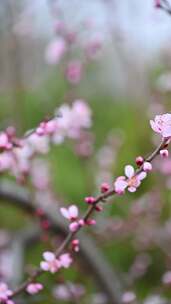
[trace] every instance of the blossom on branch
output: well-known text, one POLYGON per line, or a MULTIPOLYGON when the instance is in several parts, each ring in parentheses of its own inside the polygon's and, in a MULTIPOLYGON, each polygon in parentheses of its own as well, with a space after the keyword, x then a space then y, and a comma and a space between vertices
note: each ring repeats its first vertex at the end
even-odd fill
POLYGON ((160 115, 156 115, 154 120, 150 120, 150 124, 151 126, 154 131, 161 134, 163 138, 170 138, 171 136, 171 114, 167 113, 166 114, 160 115))
POLYGON ((117 178, 114 184, 115 192, 119 194, 123 194, 126 188, 128 188, 128 191, 131 192, 135 192, 138 187, 140 186, 141 182, 146 176, 147 175, 146 172, 143 171, 138 174, 137 175, 135 171, 133 167, 134 166, 128 165, 126 166, 125 167, 125 176, 121 176, 117 178))
POLYGON ((43 253, 44 262, 43 260, 40 264, 41 269, 45 271, 50 271, 48 272, 54 273, 58 271, 61 266, 61 264, 59 260, 58 260, 53 252, 47 251, 43 253))

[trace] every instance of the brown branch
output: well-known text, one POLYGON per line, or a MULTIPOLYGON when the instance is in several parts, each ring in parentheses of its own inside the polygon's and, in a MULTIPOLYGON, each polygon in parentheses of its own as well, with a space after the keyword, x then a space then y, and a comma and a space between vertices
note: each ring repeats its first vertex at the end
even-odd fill
MULTIPOLYGON (((110 303, 114 304, 119 304, 123 291, 124 281, 120 274, 107 262, 105 258, 101 252, 97 247, 94 240, 89 237, 85 232, 80 231, 80 255, 81 261, 85 261, 86 265, 86 270, 91 268, 91 275, 89 272, 88 274, 93 276, 96 280, 100 287, 106 294, 110 303)), ((30 202, 30 198, 29 191, 18 186, 12 183, 6 181, 0 183, 0 201, 4 201, 11 204, 12 203, 17 207, 22 208, 24 211, 33 215, 38 207, 42 207, 47 217, 51 224, 51 228, 54 233, 60 233, 66 236, 68 232, 68 228, 59 213, 58 207, 54 204, 46 206, 42 206, 42 202, 38 203, 34 203, 30 202)))

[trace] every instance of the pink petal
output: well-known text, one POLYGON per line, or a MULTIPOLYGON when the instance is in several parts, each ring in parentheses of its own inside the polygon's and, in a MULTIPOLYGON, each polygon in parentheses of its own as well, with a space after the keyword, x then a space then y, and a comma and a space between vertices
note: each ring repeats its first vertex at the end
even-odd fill
POLYGON ((62 266, 65 268, 67 268, 71 265, 72 261, 72 257, 71 259, 70 254, 66 253, 64 254, 62 254, 59 259, 60 259, 61 265, 62 266))
POLYGON ((128 191, 133 193, 134 192, 136 191, 136 188, 134 187, 128 187, 128 191))
POLYGON ((164 127, 162 131, 163 138, 164 137, 170 137, 171 135, 171 126, 166 126, 168 127, 164 127))
POLYGON ((146 178, 147 174, 147 173, 143 171, 144 172, 142 172, 137 176, 140 181, 146 178))
POLYGON ((45 271, 48 271, 49 269, 49 264, 47 262, 43 261, 40 263, 40 268, 45 271))
POLYGON ((68 210, 69 212, 70 218, 77 218, 78 216, 78 210, 77 206, 73 205, 71 205, 68 210))
POLYGON ((65 208, 60 208, 60 211, 63 216, 68 219, 70 218, 70 216, 68 210, 65 208))
POLYGON ((127 186, 128 185, 127 182, 121 179, 117 179, 114 184, 114 187, 116 192, 121 194, 122 193, 123 193, 127 186))
POLYGON ((52 262, 55 258, 55 254, 53 252, 47 251, 43 253, 43 255, 44 259, 48 262, 52 262))
POLYGON ((134 166, 128 165, 126 166, 125 167, 125 175, 129 178, 131 178, 134 174, 135 171, 133 167, 134 166))
POLYGON ((160 132, 159 128, 158 128, 156 123, 152 120, 150 120, 150 123, 151 127, 153 130, 154 131, 158 133, 160 133, 160 132))

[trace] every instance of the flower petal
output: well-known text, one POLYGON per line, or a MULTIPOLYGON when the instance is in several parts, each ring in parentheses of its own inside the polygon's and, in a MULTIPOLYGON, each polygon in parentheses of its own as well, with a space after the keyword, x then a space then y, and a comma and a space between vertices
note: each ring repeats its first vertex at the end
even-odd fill
POLYGON ((43 261, 40 263, 40 268, 45 271, 48 271, 49 269, 49 264, 47 262, 43 261))
POLYGON ((70 216, 68 210, 65 208, 60 208, 60 211, 63 216, 68 219, 70 218, 70 216))
POLYGON ((78 210, 77 206, 73 205, 71 205, 68 210, 69 212, 70 219, 71 218, 77 218, 78 216, 78 210))
POLYGON ((53 261, 55 258, 55 254, 53 252, 47 251, 43 253, 43 256, 46 261, 49 262, 53 261))
POLYGON ((131 178, 134 174, 135 171, 133 167, 134 166, 128 165, 126 166, 125 167, 125 175, 129 178, 131 178))
POLYGON ((144 172, 141 172, 138 176, 138 178, 140 181, 146 178, 147 177, 147 173, 143 171, 144 172))
POLYGON ((128 191, 133 193, 134 192, 136 191, 136 188, 134 187, 128 187, 128 191))

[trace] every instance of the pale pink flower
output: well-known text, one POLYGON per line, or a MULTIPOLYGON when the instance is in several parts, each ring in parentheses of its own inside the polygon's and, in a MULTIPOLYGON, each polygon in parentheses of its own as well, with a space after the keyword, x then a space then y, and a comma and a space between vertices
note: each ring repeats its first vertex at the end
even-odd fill
POLYGON ((38 134, 34 133, 30 135, 27 139, 27 143, 29 144, 33 151, 34 152, 45 154, 48 153, 49 149, 49 137, 47 136, 39 136, 38 134))
POLYGON ((7 301, 10 296, 12 295, 12 291, 8 288, 7 284, 3 282, 0 282, 0 302, 7 301))
POLYGON ((150 120, 150 124, 152 128, 155 132, 159 133, 165 138, 171 137, 171 114, 167 113, 166 114, 160 115, 156 115, 154 121, 152 120, 150 120))
POLYGON ((130 291, 128 291, 124 293, 122 297, 122 303, 127 304, 135 303, 133 302, 136 300, 136 296, 134 292, 130 291))
POLYGON ((66 285, 62 284, 57 285, 54 289, 53 292, 54 297, 57 299, 68 301, 72 299, 73 297, 73 296, 78 299, 85 294, 85 290, 83 286, 79 284, 72 284, 74 283, 67 282, 67 284, 66 285))
POLYGON ((53 65, 54 64, 58 64, 59 62, 62 58, 66 51, 66 43, 64 39, 60 38, 53 40, 48 46, 46 50, 45 56, 46 62, 53 65))
POLYGON ((57 119, 53 118, 55 119, 48 120, 50 121, 40 123, 39 127, 36 129, 36 133, 39 135, 51 135, 56 131, 57 131, 58 124, 57 119))
POLYGON ((69 253, 65 253, 61 255, 60 255, 59 259, 61 266, 61 267, 68 268, 69 268, 72 262, 72 259, 69 253))
POLYGON ((67 208, 60 208, 61 214, 66 218, 71 221, 73 221, 77 219, 78 217, 78 209, 76 205, 72 205, 67 208))
POLYGON ((167 271, 166 274, 165 272, 162 278, 162 280, 163 284, 170 285, 171 285, 171 271, 167 271))
POLYGON ((40 264, 41 269, 45 271, 51 271, 49 272, 54 273, 58 271, 58 270, 61 266, 60 261, 58 260, 53 252, 47 251, 48 252, 44 252, 43 254, 44 262, 43 260, 40 264))
POLYGON ((146 173, 144 171, 136 175, 136 173, 134 169, 131 165, 127 165, 126 167, 125 165, 125 176, 121 176, 117 178, 114 184, 114 186, 116 193, 121 194, 123 194, 126 188, 128 187, 128 191, 131 192, 135 192, 136 190, 140 185, 142 180, 146 177, 146 173))
POLYGON ((0 148, 5 149, 3 148, 8 148, 9 144, 10 144, 8 138, 7 134, 5 132, 1 132, 0 135, 0 148))
POLYGON ((72 122, 78 126, 79 125, 80 127, 87 128, 91 127, 91 111, 88 105, 84 100, 80 99, 76 100, 75 100, 73 104, 73 112, 72 116, 73 116, 72 122))
POLYGON ((9 152, 4 152, 0 154, 0 171, 4 171, 9 169, 13 166, 14 162, 14 160, 12 154, 9 152))
POLYGON ((26 290, 28 293, 33 295, 36 294, 43 289, 43 285, 40 283, 32 283, 28 285, 26 289, 26 290))
POLYGON ((80 61, 76 60, 75 61, 71 61, 68 65, 66 72, 66 74, 67 80, 73 84, 77 84, 79 83, 81 79, 82 69, 82 65, 80 61))
POLYGON ((125 176, 121 176, 117 178, 114 184, 114 188, 116 193, 119 194, 123 194, 128 185, 127 180, 126 182, 125 176))

